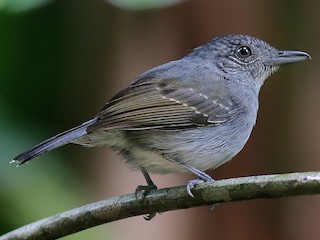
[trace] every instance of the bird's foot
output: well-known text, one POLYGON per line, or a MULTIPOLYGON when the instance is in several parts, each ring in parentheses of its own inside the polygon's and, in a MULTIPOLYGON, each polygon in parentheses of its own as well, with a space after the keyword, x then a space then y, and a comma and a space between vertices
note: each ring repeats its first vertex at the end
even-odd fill
MULTIPOLYGON (((153 184, 154 185, 138 185, 135 191, 135 196, 137 200, 141 198, 140 197, 143 199, 148 195, 150 191, 158 189, 157 188, 157 186, 153 184)), ((144 216, 144 219, 148 221, 152 219, 152 218, 156 216, 156 212, 152 213, 149 213, 144 216)))
POLYGON ((195 179, 188 181, 186 189, 189 196, 194 197, 194 196, 191 190, 198 184, 200 183, 214 181, 214 179, 210 177, 210 176, 206 174, 205 176, 207 177, 201 179, 199 178, 200 179, 195 179))
POLYGON ((145 198, 146 195, 149 194, 150 191, 158 189, 156 185, 138 185, 135 191, 135 196, 137 200, 139 197, 139 195, 142 195, 142 198, 145 198))

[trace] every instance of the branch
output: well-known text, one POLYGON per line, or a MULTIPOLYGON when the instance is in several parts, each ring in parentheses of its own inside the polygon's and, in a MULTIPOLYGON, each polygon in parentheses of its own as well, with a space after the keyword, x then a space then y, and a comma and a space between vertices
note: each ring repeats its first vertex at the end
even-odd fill
POLYGON ((187 194, 185 186, 174 187, 156 190, 151 190, 147 195, 140 191, 135 197, 135 194, 129 194, 104 200, 86 205, 57 215, 40 220, 12 231, 4 235, 0 236, 0 240, 41 239, 54 239, 74 233, 91 227, 110 222, 139 215, 144 215, 149 213, 162 212, 179 209, 185 209, 198 206, 211 205, 219 203, 254 199, 273 198, 290 196, 320 194, 320 172, 306 172, 304 173, 297 173, 234 178, 199 184, 195 186, 192 191, 195 197, 193 198, 187 194))

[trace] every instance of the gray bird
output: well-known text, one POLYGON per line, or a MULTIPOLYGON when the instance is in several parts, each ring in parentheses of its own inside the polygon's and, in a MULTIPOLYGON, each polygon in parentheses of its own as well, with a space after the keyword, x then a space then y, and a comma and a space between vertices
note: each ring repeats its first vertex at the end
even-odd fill
POLYGON ((189 195, 193 196, 191 189, 199 182, 214 180, 203 171, 213 169, 230 160, 239 153, 246 143, 251 133, 256 121, 259 102, 258 97, 260 89, 267 77, 279 69, 279 65, 301 61, 311 57, 308 53, 300 51, 280 51, 272 47, 263 41, 250 36, 240 35, 228 35, 215 38, 206 44, 197 48, 181 59, 167 63, 151 69, 138 76, 128 87, 121 91, 108 101, 99 113, 92 119, 76 127, 52 137, 29 150, 15 157, 12 161, 19 165, 23 164, 40 155, 69 143, 74 143, 89 147, 106 145, 117 150, 133 168, 141 170, 149 187, 155 187, 148 173, 177 173, 192 172, 199 178, 188 182, 187 191, 189 195))

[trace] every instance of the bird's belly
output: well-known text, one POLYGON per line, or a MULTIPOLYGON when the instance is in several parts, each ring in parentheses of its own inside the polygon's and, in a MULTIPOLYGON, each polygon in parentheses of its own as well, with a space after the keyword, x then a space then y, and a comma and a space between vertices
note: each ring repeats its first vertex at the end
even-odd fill
MULTIPOLYGON (((150 172, 157 173, 189 172, 181 165, 188 165, 202 171, 215 168, 230 160, 241 151, 248 139, 252 129, 252 127, 245 131, 240 128, 232 132, 220 127, 219 131, 225 131, 222 138, 220 132, 217 132, 215 128, 205 127, 207 128, 198 128, 176 132, 150 132, 148 133, 140 131, 130 133, 128 138, 131 142, 131 146, 124 156, 131 165, 143 167, 150 172)), ((231 129, 227 127, 226 129, 231 129)))

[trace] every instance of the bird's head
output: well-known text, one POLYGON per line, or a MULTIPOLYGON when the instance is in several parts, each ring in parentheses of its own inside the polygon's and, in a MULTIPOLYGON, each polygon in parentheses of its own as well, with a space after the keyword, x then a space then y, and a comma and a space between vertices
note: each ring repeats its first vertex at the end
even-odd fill
POLYGON ((261 40, 247 35, 227 35, 225 36, 221 36, 216 38, 204 45, 195 49, 191 54, 199 57, 214 64, 222 73, 228 77, 256 87, 257 87, 258 91, 266 79, 268 77, 273 73, 278 70, 280 65, 302 61, 308 58, 311 58, 309 54, 302 51, 282 50, 278 50, 261 40))

